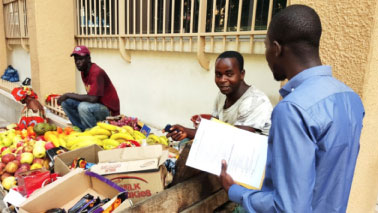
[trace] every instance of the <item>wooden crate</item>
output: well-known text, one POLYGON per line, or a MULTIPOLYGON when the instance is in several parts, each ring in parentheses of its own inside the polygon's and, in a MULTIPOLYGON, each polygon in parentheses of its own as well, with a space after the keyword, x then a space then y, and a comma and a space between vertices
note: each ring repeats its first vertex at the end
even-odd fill
POLYGON ((52 97, 50 101, 45 103, 45 107, 49 109, 52 113, 63 118, 68 119, 67 115, 65 113, 60 105, 58 105, 57 101, 57 97, 52 97))

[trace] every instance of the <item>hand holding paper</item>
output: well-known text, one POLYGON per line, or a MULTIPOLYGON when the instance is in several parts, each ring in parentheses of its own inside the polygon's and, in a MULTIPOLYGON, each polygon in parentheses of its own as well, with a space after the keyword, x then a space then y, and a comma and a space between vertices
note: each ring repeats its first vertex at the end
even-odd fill
POLYGON ((229 177, 239 184, 248 188, 260 189, 262 185, 267 157, 267 136, 265 136, 250 132, 222 123, 211 120, 211 121, 203 119, 196 133, 194 141, 190 151, 186 165, 215 175, 221 175, 222 169, 222 160, 226 160, 227 163, 225 177, 229 177))
POLYGON ((226 172, 227 170, 227 164, 225 160, 222 160, 222 168, 221 173, 219 179, 220 177, 220 182, 222 186, 226 191, 228 193, 229 188, 235 183, 231 176, 226 172))

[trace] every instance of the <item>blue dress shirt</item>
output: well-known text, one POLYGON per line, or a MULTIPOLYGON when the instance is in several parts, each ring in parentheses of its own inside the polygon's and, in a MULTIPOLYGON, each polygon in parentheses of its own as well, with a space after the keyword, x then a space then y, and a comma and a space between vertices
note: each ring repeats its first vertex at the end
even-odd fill
POLYGON ((325 213, 346 211, 351 186, 357 157, 359 150, 359 142, 364 114, 364 109, 359 96, 349 87, 332 77, 331 66, 318 66, 303 71, 292 78, 280 91, 284 99, 277 104, 272 113, 272 124, 269 135, 268 144, 268 155, 265 180, 261 191, 247 189, 235 184, 231 186, 228 193, 230 200, 241 204, 248 212, 298 212, 302 213, 313 212, 325 213))

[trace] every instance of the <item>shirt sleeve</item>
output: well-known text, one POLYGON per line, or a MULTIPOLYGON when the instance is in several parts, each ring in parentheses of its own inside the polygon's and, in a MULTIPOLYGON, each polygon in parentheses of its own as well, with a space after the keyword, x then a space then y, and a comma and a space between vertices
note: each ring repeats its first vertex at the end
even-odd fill
POLYGON ((218 94, 216 98, 213 106, 212 117, 219 118, 218 105, 219 105, 220 95, 218 94))
POLYGON ((270 123, 270 118, 272 110, 272 106, 269 100, 262 97, 256 98, 252 96, 247 98, 240 104, 240 105, 238 109, 238 113, 236 122, 233 124, 236 125, 249 126, 260 130, 264 130, 267 128, 269 131, 270 123))
POLYGON ((98 96, 100 97, 104 95, 104 76, 103 72, 98 72, 98 74, 96 75, 91 76, 91 81, 90 88, 87 94, 90 95, 94 96, 98 96))
POLYGON ((269 138, 269 143, 273 143, 268 150, 268 154, 272 155, 271 175, 272 177, 273 187, 261 191, 251 190, 245 188, 238 185, 231 186, 228 193, 230 200, 241 204, 249 212, 312 212, 312 193, 315 182, 315 157, 316 145, 313 138, 312 130, 315 126, 312 120, 303 109, 295 105, 286 102, 278 104, 272 115, 272 126, 269 138))

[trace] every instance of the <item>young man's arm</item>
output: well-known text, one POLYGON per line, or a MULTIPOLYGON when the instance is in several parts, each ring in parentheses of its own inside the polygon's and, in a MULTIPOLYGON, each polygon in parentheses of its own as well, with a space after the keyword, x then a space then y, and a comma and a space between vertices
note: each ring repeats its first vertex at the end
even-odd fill
POLYGON ((66 93, 64 94, 58 98, 58 103, 59 105, 64 101, 67 99, 73 99, 82 102, 86 102, 95 103, 99 102, 99 98, 98 96, 88 95, 79 94, 73 93, 66 93))
POLYGON ((273 113, 272 120, 273 125, 270 133, 268 154, 271 157, 272 165, 267 165, 267 170, 271 171, 272 187, 266 187, 261 191, 247 189, 239 185, 234 184, 230 186, 233 182, 226 180, 228 174, 221 175, 221 182, 226 189, 229 188, 228 193, 230 200, 242 204, 245 209, 249 212, 311 212, 311 207, 313 187, 315 182, 315 156, 316 144, 312 141, 310 136, 311 132, 304 124, 304 118, 308 122, 311 118, 307 115, 299 108, 290 104, 285 103, 277 106, 273 113))

